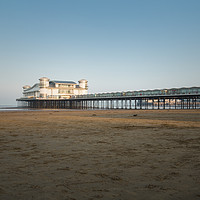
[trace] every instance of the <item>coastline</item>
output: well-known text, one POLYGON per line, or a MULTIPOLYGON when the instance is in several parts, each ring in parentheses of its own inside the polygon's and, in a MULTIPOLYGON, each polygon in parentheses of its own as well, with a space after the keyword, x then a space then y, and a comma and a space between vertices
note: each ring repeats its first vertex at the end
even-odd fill
POLYGON ((49 110, 45 112, 36 111, 8 112, 0 112, 0 128, 1 146, 0 157, 1 161, 0 186, 0 198, 5 199, 86 199, 156 199, 199 199, 200 195, 199 191, 200 169, 200 138, 199 134, 200 126, 200 110, 86 110, 82 111, 72 110, 61 111, 57 110, 49 110))

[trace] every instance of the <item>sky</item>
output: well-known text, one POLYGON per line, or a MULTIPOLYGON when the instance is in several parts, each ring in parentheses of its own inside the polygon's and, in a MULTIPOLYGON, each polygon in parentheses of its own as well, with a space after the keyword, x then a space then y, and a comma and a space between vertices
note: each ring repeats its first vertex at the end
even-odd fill
POLYGON ((0 0, 0 105, 14 105, 16 98, 22 97, 22 87, 25 85, 32 85, 40 81, 38 79, 45 76, 52 80, 65 80, 78 82, 81 79, 88 79, 89 93, 125 91, 148 89, 200 86, 200 0, 0 0))

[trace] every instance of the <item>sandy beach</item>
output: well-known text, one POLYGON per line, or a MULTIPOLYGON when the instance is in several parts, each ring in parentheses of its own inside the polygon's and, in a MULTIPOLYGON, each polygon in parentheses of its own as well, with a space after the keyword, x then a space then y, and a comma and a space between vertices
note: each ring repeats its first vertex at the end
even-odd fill
POLYGON ((95 199, 114 200, 123 200, 146 199, 150 200, 161 199, 200 199, 200 110, 114 110, 82 111, 78 110, 68 111, 49 110, 45 111, 0 112, 0 200, 31 200, 91 200, 95 199))

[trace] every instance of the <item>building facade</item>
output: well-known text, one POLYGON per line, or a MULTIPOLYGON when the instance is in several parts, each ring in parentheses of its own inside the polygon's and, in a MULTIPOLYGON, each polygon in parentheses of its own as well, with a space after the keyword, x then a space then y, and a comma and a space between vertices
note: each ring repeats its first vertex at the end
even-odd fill
POLYGON ((51 80, 46 77, 43 77, 39 79, 39 83, 34 84, 32 87, 28 85, 25 85, 23 88, 23 98, 44 99, 68 99, 75 95, 86 95, 88 92, 88 81, 84 79, 78 81, 79 83, 78 85, 76 82, 70 81, 61 81, 51 80))

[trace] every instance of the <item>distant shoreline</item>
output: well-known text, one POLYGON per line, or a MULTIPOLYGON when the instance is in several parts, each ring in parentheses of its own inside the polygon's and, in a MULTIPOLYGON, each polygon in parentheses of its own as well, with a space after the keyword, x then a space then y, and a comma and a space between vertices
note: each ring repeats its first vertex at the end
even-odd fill
POLYGON ((6 106, 4 107, 0 107, 0 109, 17 109, 21 107, 13 106, 14 107, 10 106, 6 106))
MULTIPOLYGON (((47 111, 45 112, 50 111, 58 111, 56 112, 61 111, 82 111, 79 109, 46 109, 36 108, 20 107, 0 107, 0 112, 4 112, 15 111, 21 111, 19 112, 28 111, 47 111)), ((85 109, 84 111, 86 111, 85 109)))

